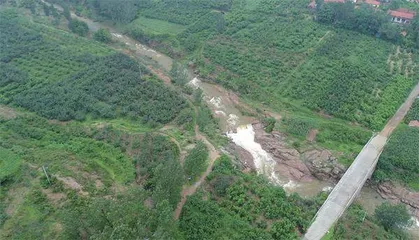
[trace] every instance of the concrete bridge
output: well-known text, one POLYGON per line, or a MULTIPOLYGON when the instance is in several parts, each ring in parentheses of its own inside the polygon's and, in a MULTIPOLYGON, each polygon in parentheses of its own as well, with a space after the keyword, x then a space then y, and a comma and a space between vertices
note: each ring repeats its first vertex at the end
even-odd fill
POLYGON ((374 171, 380 155, 389 137, 393 131, 404 118, 416 98, 419 94, 419 82, 404 103, 403 103, 394 116, 390 119, 385 127, 378 135, 374 135, 363 148, 347 171, 329 195, 324 203, 315 216, 313 221, 307 232, 303 238, 305 240, 320 240, 328 231, 350 205, 359 193, 368 178, 370 178, 374 171))

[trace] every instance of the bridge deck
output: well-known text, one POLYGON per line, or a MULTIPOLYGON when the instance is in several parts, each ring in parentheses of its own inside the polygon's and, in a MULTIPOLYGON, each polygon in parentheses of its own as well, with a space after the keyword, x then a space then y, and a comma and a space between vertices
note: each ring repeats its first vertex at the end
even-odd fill
POLYGON ((309 240, 318 240, 327 233, 329 229, 334 223, 343 213, 357 195, 364 184, 374 169, 380 154, 388 138, 377 135, 372 138, 358 155, 354 162, 341 179, 330 194, 328 198, 316 215, 315 220, 308 230, 304 239, 309 240))
POLYGON ((388 122, 380 134, 373 137, 369 141, 358 155, 350 167, 330 194, 327 199, 317 213, 312 224, 309 228, 303 239, 306 240, 320 240, 340 217, 358 194, 365 182, 371 175, 374 170, 380 155, 388 138, 392 132, 403 119, 407 113, 415 99, 419 94, 419 82, 395 114, 388 122))

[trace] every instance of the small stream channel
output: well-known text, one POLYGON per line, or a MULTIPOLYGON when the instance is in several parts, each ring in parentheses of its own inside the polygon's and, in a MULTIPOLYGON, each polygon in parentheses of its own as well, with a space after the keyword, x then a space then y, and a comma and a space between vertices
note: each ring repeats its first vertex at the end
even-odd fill
MULTIPOLYGON (((205 100, 213 112, 220 120, 220 127, 235 144, 245 149, 253 156, 256 167, 259 173, 267 176, 270 181, 274 184, 282 186, 289 193, 295 192, 304 197, 311 197, 322 191, 330 191, 334 186, 330 183, 317 180, 302 183, 289 180, 282 176, 278 176, 275 170, 275 163, 270 154, 263 150, 260 144, 254 141, 254 131, 251 124, 255 119, 244 115, 237 109, 236 105, 229 96, 227 90, 217 85, 201 81, 198 76, 195 75, 192 70, 189 70, 190 81, 189 84, 194 87, 202 89, 205 100)), ((87 23, 91 31, 95 31, 101 28, 105 28, 109 29, 114 39, 126 45, 126 47, 140 56, 145 56, 153 60, 157 63, 166 71, 170 71, 172 65, 173 59, 146 46, 131 38, 120 33, 111 26, 84 18, 72 14, 72 17, 87 23)), ((364 187, 361 192, 358 201, 365 209, 369 214, 373 214, 375 207, 379 205, 385 201, 376 191, 368 187, 364 187)), ((419 222, 416 221, 417 225, 409 231, 419 238, 419 222)), ((59 6, 54 6, 59 9, 59 6)))

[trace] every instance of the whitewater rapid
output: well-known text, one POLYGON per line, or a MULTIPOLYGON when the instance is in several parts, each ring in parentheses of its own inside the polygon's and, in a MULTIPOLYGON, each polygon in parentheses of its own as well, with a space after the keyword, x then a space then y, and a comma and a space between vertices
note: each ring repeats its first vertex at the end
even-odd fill
POLYGON ((255 133, 253 128, 251 124, 246 125, 237 127, 237 132, 230 132, 226 135, 237 145, 248 151, 252 155, 256 169, 257 169, 258 173, 267 176, 270 181, 275 184, 280 185, 284 185, 284 183, 280 181, 278 177, 275 172, 275 167, 276 163, 272 157, 266 151, 262 149, 261 145, 255 141, 255 133))

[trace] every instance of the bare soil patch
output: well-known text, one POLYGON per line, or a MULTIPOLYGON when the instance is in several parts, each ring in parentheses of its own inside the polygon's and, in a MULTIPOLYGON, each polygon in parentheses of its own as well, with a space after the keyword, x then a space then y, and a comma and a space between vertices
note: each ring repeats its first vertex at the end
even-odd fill
POLYGON ((8 120, 16 118, 17 114, 15 110, 6 106, 2 105, 0 105, 0 119, 8 120))
POLYGON ((7 194, 6 203, 8 203, 8 205, 5 211, 7 215, 11 216, 15 213, 17 209, 24 201, 24 199, 29 190, 28 188, 24 187, 19 187, 17 188, 13 188, 9 190, 7 194))
POLYGON ((419 127, 419 121, 415 120, 413 120, 409 122, 409 126, 412 127, 419 127))
POLYGON ((308 134, 306 138, 306 140, 310 142, 314 142, 317 134, 318 134, 319 131, 316 129, 311 129, 308 134))
POLYGON ((156 69, 152 68, 154 67, 148 66, 148 68, 153 74, 157 75, 159 79, 160 79, 166 84, 171 84, 171 79, 160 70, 156 69))
POLYGON ((49 201, 55 205, 57 205, 61 200, 66 198, 66 194, 62 193, 55 193, 50 189, 43 189, 42 191, 47 197, 49 201))
POLYGON ((83 196, 87 196, 88 194, 88 192, 83 191, 83 186, 78 183, 74 178, 70 177, 62 177, 56 176, 56 178, 64 183, 65 187, 72 189, 76 191, 81 195, 83 196))

